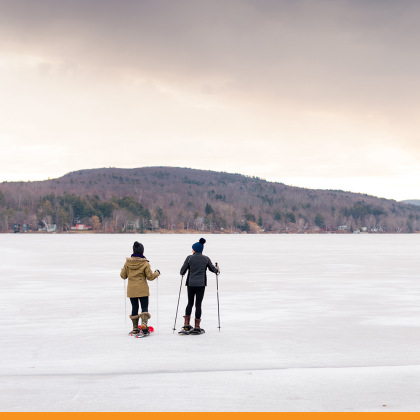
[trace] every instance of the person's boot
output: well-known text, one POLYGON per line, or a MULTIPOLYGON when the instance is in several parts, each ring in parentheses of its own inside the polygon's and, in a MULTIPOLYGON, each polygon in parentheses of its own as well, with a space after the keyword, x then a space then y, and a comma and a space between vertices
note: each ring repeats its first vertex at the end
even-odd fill
POLYGON ((185 331, 189 331, 193 329, 193 328, 190 324, 190 320, 191 316, 189 315, 185 315, 184 318, 184 323, 183 330, 185 331))
POLYGON ((133 330, 128 334, 131 335, 135 335, 139 333, 140 331, 138 324, 139 322, 140 315, 129 315, 129 316, 132 321, 133 325, 133 330))
POLYGON ((192 329, 192 334, 201 334, 205 332, 203 328, 202 330, 200 327, 201 319, 195 319, 195 326, 193 330, 192 329))
POLYGON ((142 321, 141 325, 141 329, 142 329, 144 335, 146 335, 150 334, 149 331, 148 327, 147 325, 148 321, 151 317, 150 313, 146 312, 142 312, 140 315, 142 321))

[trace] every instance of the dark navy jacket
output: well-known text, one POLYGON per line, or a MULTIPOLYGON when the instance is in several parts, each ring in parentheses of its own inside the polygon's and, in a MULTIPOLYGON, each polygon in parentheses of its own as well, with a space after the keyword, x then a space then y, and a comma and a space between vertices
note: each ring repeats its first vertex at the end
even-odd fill
POLYGON ((184 275, 188 269, 188 274, 186 282, 186 286, 207 286, 207 279, 206 272, 207 268, 214 273, 218 274, 219 273, 218 269, 214 266, 209 258, 201 253, 196 253, 187 257, 180 271, 180 275, 184 275))

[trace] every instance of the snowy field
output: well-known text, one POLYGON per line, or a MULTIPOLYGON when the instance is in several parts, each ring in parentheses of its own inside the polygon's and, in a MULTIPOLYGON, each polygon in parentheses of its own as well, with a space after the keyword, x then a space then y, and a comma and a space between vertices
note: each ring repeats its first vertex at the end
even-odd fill
MULTIPOLYGON (((200 336, 179 336, 172 331, 180 282, 179 269, 199 235, 0 235, 0 411, 420 411, 420 235, 208 235, 204 253, 221 266, 219 282, 222 332, 217 330, 217 308, 215 276, 210 274, 203 307, 202 326, 207 332, 200 336), (129 301, 124 315, 124 282, 118 275, 135 239, 142 242, 153 269, 161 269, 160 283, 150 281, 152 324, 157 331, 152 336, 141 339, 130 338, 129 301)), ((183 286, 177 328, 181 328, 187 293, 183 286)))

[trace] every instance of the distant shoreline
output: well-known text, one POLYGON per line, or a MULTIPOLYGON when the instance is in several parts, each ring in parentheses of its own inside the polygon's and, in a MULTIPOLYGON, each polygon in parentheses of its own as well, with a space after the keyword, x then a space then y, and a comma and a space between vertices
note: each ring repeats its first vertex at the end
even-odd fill
MULTIPOLYGON (((261 232, 257 233, 237 232, 226 232, 204 231, 189 231, 185 232, 177 231, 165 231, 143 232, 133 231, 135 232, 107 232, 85 231, 75 231, 53 232, 37 231, 39 232, 15 232, 12 231, 8 232, 0 232, 0 234, 36 234, 49 235, 54 234, 65 235, 69 234, 71 235, 98 234, 135 235, 154 235, 158 234, 165 235, 171 235, 175 234, 184 235, 236 235, 234 234, 243 235, 279 235, 290 234, 294 235, 311 234, 311 235, 318 234, 324 235, 326 234, 349 235, 354 235, 354 232, 323 231, 299 232, 294 231, 286 232, 261 232)), ((403 234, 420 234, 420 232, 413 232, 409 233, 405 232, 359 232, 356 234, 365 235, 382 235, 390 234, 394 235, 403 234)))

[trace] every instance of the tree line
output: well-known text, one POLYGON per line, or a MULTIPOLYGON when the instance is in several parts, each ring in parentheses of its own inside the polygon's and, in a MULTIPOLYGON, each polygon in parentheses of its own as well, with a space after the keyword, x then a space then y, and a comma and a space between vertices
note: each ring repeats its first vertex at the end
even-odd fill
POLYGON ((96 231, 115 232, 162 230, 184 231, 190 229, 208 231, 241 232, 257 233, 262 232, 315 232, 324 230, 348 232, 361 229, 378 232, 417 232, 420 228, 420 207, 368 195, 335 190, 314 190, 289 186, 279 183, 268 182, 262 178, 219 172, 194 170, 186 168, 148 168, 125 169, 107 168, 72 172, 56 179, 32 182, 3 182, 0 186, 0 230, 4 232, 13 230, 14 223, 29 224, 32 230, 42 229, 47 225, 56 224, 59 231, 68 231, 77 223, 86 224, 96 231))

